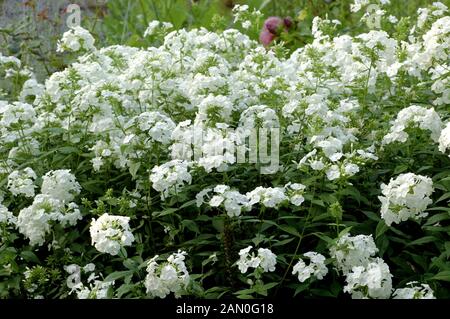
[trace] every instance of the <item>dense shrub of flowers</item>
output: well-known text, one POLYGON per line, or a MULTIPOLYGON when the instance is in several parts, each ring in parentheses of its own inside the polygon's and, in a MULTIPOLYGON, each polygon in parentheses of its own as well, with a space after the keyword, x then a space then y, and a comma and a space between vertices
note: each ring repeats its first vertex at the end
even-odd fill
MULTIPOLYGON (((274 35, 264 46, 234 28, 215 33, 206 29, 176 30, 169 23, 151 22, 145 36, 160 37, 161 46, 140 48, 117 45, 96 49, 93 37, 81 27, 69 30, 63 37, 57 50, 82 53, 69 67, 50 76, 42 86, 17 61, 0 56, 0 68, 6 67, 6 74, 21 74, 20 93, 0 103, 0 187, 0 297, 59 298, 157 298, 191 296, 202 298, 280 296, 376 298, 450 298, 450 245, 450 85, 450 15, 441 2, 418 11, 418 19, 403 18, 392 28, 393 17, 380 12, 381 27, 354 36, 341 33, 341 22, 315 17, 312 27, 313 41, 290 53, 274 35), (252 139, 265 154, 250 155, 252 139), (267 141, 258 132, 270 133, 267 141), (271 139, 277 131, 279 139, 271 139)), ((249 28, 256 13, 239 7, 239 20, 249 28)), ((265 24, 263 32, 285 32, 292 20, 275 21, 280 30, 271 30, 271 23, 265 24)), ((354 1, 353 12, 361 11, 370 1, 354 1)))

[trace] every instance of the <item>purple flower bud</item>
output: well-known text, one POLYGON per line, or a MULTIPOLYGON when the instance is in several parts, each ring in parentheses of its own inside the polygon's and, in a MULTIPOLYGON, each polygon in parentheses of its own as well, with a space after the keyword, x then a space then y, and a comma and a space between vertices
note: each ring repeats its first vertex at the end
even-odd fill
POLYGON ((271 33, 275 35, 277 35, 279 34, 281 30, 280 30, 284 25, 284 20, 279 17, 277 17, 273 16, 266 19, 264 23, 264 27, 271 33))
POLYGON ((275 39, 276 35, 272 33, 267 29, 264 27, 260 34, 260 35, 259 39, 262 44, 267 47, 268 46, 269 46, 271 42, 275 39))
POLYGON ((292 19, 291 17, 287 17, 283 19, 284 24, 287 29, 290 29, 292 27, 293 23, 292 19))

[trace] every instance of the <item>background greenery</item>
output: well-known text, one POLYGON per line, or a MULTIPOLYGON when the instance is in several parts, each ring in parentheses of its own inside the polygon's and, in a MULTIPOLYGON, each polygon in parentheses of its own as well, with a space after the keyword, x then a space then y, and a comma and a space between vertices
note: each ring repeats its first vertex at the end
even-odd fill
MULTIPOLYGON (((359 22, 359 15, 351 14, 349 7, 352 0, 200 0, 110 0, 106 2, 102 0, 62 0, 58 1, 42 0, 0 0, 0 53, 9 56, 16 56, 25 64, 32 67, 38 79, 42 81, 55 71, 64 69, 68 62, 66 57, 55 52, 57 41, 66 29, 65 22, 68 14, 64 11, 69 3, 78 3, 81 8, 82 26, 86 28, 95 36, 98 47, 117 44, 141 47, 152 44, 142 37, 149 21, 156 20, 170 22, 177 28, 195 28, 204 27, 211 30, 218 30, 233 26, 231 8, 236 4, 247 4, 251 7, 259 10, 266 16, 291 16, 296 21, 296 31, 291 48, 296 48, 311 40, 310 26, 314 16, 327 17, 340 20, 345 27, 344 32, 355 33, 366 27, 359 22)), ((427 6, 435 1, 431 0, 410 0, 406 1, 392 0, 387 9, 394 16, 409 16, 414 14, 418 8, 427 6)), ((448 0, 442 2, 448 4, 448 0)))

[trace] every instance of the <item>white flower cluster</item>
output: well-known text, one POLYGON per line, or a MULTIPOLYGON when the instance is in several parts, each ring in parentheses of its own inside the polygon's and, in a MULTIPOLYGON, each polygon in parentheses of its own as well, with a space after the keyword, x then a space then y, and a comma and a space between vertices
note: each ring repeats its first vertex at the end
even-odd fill
POLYGON ((89 230, 90 232, 92 244, 99 252, 110 254, 114 256, 118 254, 121 248, 126 246, 130 246, 135 239, 129 227, 129 217, 121 216, 115 216, 105 213, 96 220, 93 219, 89 230))
POLYGON ((352 237, 348 233, 339 237, 333 246, 330 247, 330 254, 334 261, 336 269, 341 272, 346 278, 346 285, 344 288, 344 292, 350 293, 354 299, 364 299, 368 298, 381 299, 386 299, 392 297, 395 299, 430 299, 434 298, 433 292, 429 286, 424 284, 418 286, 416 282, 408 283, 410 287, 392 290, 392 276, 388 266, 380 257, 374 257, 378 250, 373 240, 372 236, 360 235, 352 237))
POLYGON ((430 131, 432 140, 437 142, 440 136, 442 128, 442 122, 438 113, 432 108, 427 109, 423 107, 415 105, 413 105, 400 111, 389 132, 383 139, 383 144, 389 144, 395 142, 399 142, 403 143, 407 141, 408 137, 408 133, 404 129, 417 126, 421 129, 430 131))
MULTIPOLYGON (((5 101, 0 101, 0 124, 1 136, 0 141, 3 143, 10 143, 16 141, 33 133, 37 129, 36 122, 36 112, 33 106, 29 104, 20 102, 9 103, 5 101)), ((14 151, 10 151, 10 155, 14 155, 14 151)))
MULTIPOLYGON (((151 174, 154 186, 165 199, 194 178, 185 168, 187 164, 202 167, 207 172, 227 170, 231 165, 239 165, 233 150, 252 128, 279 128, 283 138, 280 142, 284 154, 295 152, 301 155, 299 167, 309 173, 322 175, 333 181, 350 178, 359 172, 365 163, 377 159, 375 147, 368 147, 364 141, 370 140, 377 145, 370 130, 366 130, 370 114, 379 109, 378 105, 360 105, 358 99, 352 96, 355 89, 367 82, 367 93, 378 94, 388 105, 399 88, 408 97, 423 91, 422 87, 430 86, 443 105, 450 94, 447 83, 448 75, 443 71, 448 69, 447 48, 448 29, 445 16, 445 7, 434 5, 422 29, 412 30, 411 37, 400 43, 383 31, 373 31, 354 37, 347 35, 325 38, 319 37, 287 58, 278 56, 236 30, 225 30, 221 35, 202 29, 172 31, 165 36, 162 45, 144 50, 122 46, 113 46, 97 50, 83 57, 64 71, 55 73, 46 81, 44 92, 36 104, 32 122, 37 125, 24 125, 27 144, 38 150, 40 145, 30 137, 32 131, 58 126, 70 131, 69 137, 75 144, 87 133, 92 141, 92 165, 96 171, 109 164, 121 169, 129 169, 137 183, 142 183, 143 169, 141 158, 159 158, 158 165, 151 174), (197 131, 203 124, 205 135, 199 158, 192 158, 195 152, 192 147, 197 131), (403 79, 405 73, 417 79, 417 84, 406 85, 403 79), (390 80, 390 88, 383 88, 387 76, 390 80), (217 153, 218 146, 224 146, 225 153, 217 153), (179 179, 167 171, 178 171, 179 179), (78 79, 76 87, 69 79, 78 79), (228 129, 244 134, 229 133, 228 129)), ((2 128, 2 139, 20 140, 20 130, 2 128)), ((148 32, 164 27, 164 23, 153 21, 148 32)), ((423 126, 437 132, 435 125, 425 118, 423 126)), ((244 6, 236 6, 235 12, 242 15, 249 10, 244 6)), ((366 6, 367 1, 355 1, 356 7, 366 6)), ((315 26, 318 32, 325 20, 315 26)))
POLYGON ((406 285, 410 287, 396 289, 393 294, 393 299, 435 299, 434 293, 430 286, 426 284, 420 284, 417 282, 410 282, 406 285))
POLYGON ((76 195, 80 193, 81 189, 80 185, 76 180, 74 175, 70 173, 70 170, 54 170, 46 173, 42 178, 41 193, 47 195, 64 203, 72 201, 76 195))
POLYGON ((20 171, 15 170, 9 174, 8 178, 8 182, 7 186, 9 190, 14 196, 23 195, 26 197, 33 197, 35 194, 35 190, 36 186, 34 183, 37 177, 35 173, 31 168, 28 167, 20 171))
POLYGON ((302 255, 306 256, 305 257, 309 258, 310 262, 308 265, 301 259, 294 265, 292 273, 293 275, 297 274, 299 282, 303 282, 312 277, 312 276, 319 280, 323 279, 324 276, 328 273, 328 269, 324 263, 326 259, 323 255, 315 252, 308 252, 302 255))
POLYGON ((276 262, 276 255, 269 250, 270 249, 260 248, 258 249, 258 253, 256 256, 254 252, 249 252, 254 248, 251 246, 247 246, 249 247, 240 250, 239 255, 240 257, 236 264, 241 272, 243 274, 247 272, 249 268, 253 268, 259 272, 271 272, 275 271, 276 262))
POLYGON ((63 52, 67 51, 71 52, 86 51, 91 51, 95 50, 94 44, 95 40, 88 30, 85 29, 80 26, 76 26, 69 28, 71 29, 64 33, 62 39, 58 41, 57 48, 57 52, 63 52))
POLYGON ((245 4, 241 5, 239 4, 235 4, 232 9, 233 17, 234 17, 233 22, 234 23, 241 23, 242 28, 247 30, 248 29, 252 26, 251 20, 255 20, 263 16, 261 12, 259 10, 255 9, 251 11, 249 10, 249 6, 245 4))
POLYGON ((371 235, 368 236, 364 235, 351 236, 347 232, 347 234, 340 236, 336 243, 330 249, 330 255, 334 260, 336 268, 344 273, 348 273, 354 266, 367 264, 370 259, 379 251, 375 244, 371 235))
POLYGON ((284 188, 280 187, 270 187, 266 188, 260 186, 249 192, 245 195, 248 197, 250 205, 254 205, 260 203, 264 206, 270 208, 274 208, 284 202, 288 200, 288 197, 285 195, 284 188))
POLYGON ((19 97, 19 100, 23 102, 29 101, 31 97, 33 101, 35 103, 39 103, 40 96, 41 96, 44 91, 44 85, 38 83, 36 79, 32 78, 31 78, 24 82, 24 83, 22 87, 22 90, 19 97))
POLYGON ((380 299, 386 299, 390 297, 392 290, 392 276, 386 263, 380 258, 372 258, 365 266, 354 266, 350 272, 346 276, 346 282, 347 284, 344 288, 344 292, 352 294, 352 299, 363 299, 367 298, 380 299))
POLYGON ((64 227, 76 225, 77 221, 83 219, 77 205, 73 202, 66 204, 48 195, 40 194, 34 197, 32 205, 20 211, 17 220, 17 225, 19 232, 26 236, 29 240, 31 245, 43 245, 45 241, 45 236, 51 231, 51 222, 59 222, 64 227))
POLYGON ((208 188, 203 190, 196 195, 196 203, 199 208, 205 201, 205 196, 211 197, 207 203, 210 207, 218 207, 222 205, 226 212, 229 217, 236 217, 241 215, 242 210, 248 210, 250 207, 248 198, 244 195, 240 194, 238 191, 230 189, 230 187, 225 185, 217 185, 214 189, 208 188), (214 192, 213 197, 208 193, 214 192))
POLYGON ((150 179, 153 188, 161 193, 161 198, 163 199, 180 192, 185 184, 190 184, 192 180, 192 177, 188 170, 189 165, 186 161, 178 160, 172 160, 161 165, 153 167, 150 175, 150 179))
POLYGON ((172 292, 178 298, 186 289, 190 281, 190 277, 185 264, 185 260, 186 252, 182 251, 179 251, 169 256, 165 262, 158 263, 159 256, 158 255, 154 257, 148 262, 147 273, 144 283, 147 293, 152 297, 164 298, 172 292))
POLYGON ((250 211, 254 205, 259 203, 268 208, 275 208, 282 204, 289 201, 292 205, 299 206, 304 202, 303 194, 306 187, 305 185, 298 183, 289 183, 282 187, 273 187, 266 188, 260 186, 249 192, 244 195, 226 185, 218 185, 212 189, 213 188, 208 188, 204 189, 196 195, 196 203, 199 208, 205 201, 205 196, 210 200, 206 203, 212 207, 216 207, 223 206, 228 216, 233 217, 240 216, 242 211, 250 211), (210 194, 212 191, 214 195, 210 194))
POLYGON ((393 223, 399 223, 407 220, 411 218, 417 220, 428 215, 425 211, 428 205, 432 203, 432 199, 430 197, 433 191, 433 184, 431 178, 411 173, 405 173, 407 174, 402 174, 395 178, 391 178, 389 184, 382 184, 381 186, 382 196, 378 196, 382 204, 381 211, 381 217, 389 227, 393 223))
POLYGON ((17 222, 17 219, 12 212, 9 211, 7 207, 2 204, 0 204, 0 224, 7 225, 15 226, 17 222))
POLYGON ((56 170, 47 172, 43 177, 43 183, 41 187, 41 194, 35 196, 32 205, 21 210, 18 215, 17 224, 19 231, 29 239, 31 245, 40 245, 44 244, 46 234, 50 232, 52 222, 59 222, 63 227, 74 226, 82 217, 78 205, 72 201, 75 195, 79 194, 81 189, 74 176, 69 170, 56 170))
POLYGON ((372 236, 360 235, 352 237, 348 233, 339 237, 337 241, 330 249, 330 255, 334 260, 336 268, 345 276, 347 285, 344 288, 344 292, 350 293, 354 299, 369 298, 378 298, 385 299, 390 297, 392 290, 392 276, 386 263, 380 258, 372 257, 379 251, 374 242, 372 236))
MULTIPOLYGON (((444 129, 443 129, 439 138, 439 149, 442 153, 446 153, 447 150, 450 150, 450 122, 448 123, 447 123, 444 129)), ((450 153, 449 156, 450 158, 450 153)))

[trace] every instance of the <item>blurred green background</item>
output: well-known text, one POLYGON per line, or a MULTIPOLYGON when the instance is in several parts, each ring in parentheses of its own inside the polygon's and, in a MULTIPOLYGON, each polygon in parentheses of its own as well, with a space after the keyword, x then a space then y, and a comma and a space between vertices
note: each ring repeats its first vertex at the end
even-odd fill
MULTIPOLYGON (((361 14, 352 14, 349 8, 353 0, 250 0, 244 1, 228 0, 76 0, 0 0, 0 53, 18 57, 23 63, 32 67, 40 81, 55 71, 63 69, 69 61, 66 56, 55 53, 56 42, 67 28, 65 22, 68 15, 65 10, 70 3, 78 4, 81 9, 81 25, 93 33, 97 41, 96 46, 101 47, 114 44, 137 46, 147 46, 152 44, 142 37, 149 21, 156 20, 170 22, 177 28, 193 28, 204 27, 214 31, 233 26, 231 10, 235 4, 248 4, 250 8, 258 9, 266 16, 290 16, 296 21, 297 38, 301 40, 295 45, 300 46, 311 40, 310 28, 312 19, 317 16, 341 20, 345 32, 352 33, 361 31, 362 26, 359 20, 361 14)), ((424 7, 434 2, 433 0, 391 0, 391 4, 385 8, 389 13, 398 17, 414 15, 419 7, 424 7)), ((450 0, 444 0, 443 3, 448 5, 450 0)))

